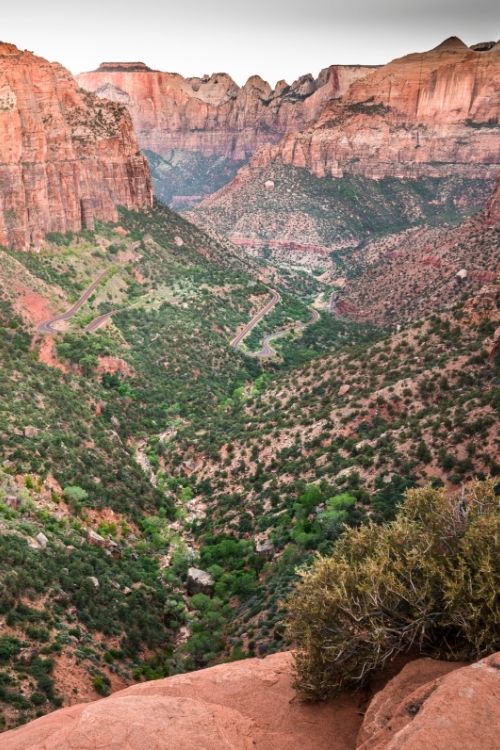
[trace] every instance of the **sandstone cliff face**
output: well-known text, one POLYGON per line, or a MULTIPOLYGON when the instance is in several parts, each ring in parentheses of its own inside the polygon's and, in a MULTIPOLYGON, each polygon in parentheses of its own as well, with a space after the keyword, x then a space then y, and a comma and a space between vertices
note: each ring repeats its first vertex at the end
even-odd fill
POLYGON ((280 81, 274 90, 258 76, 253 76, 240 88, 226 73, 218 73, 200 78, 184 78, 177 74, 151 70, 142 63, 103 63, 97 71, 81 74, 76 78, 82 87, 101 96, 127 105, 131 113, 140 146, 164 156, 172 149, 198 151, 206 155, 219 155, 234 161, 247 159, 258 147, 268 143, 277 143, 287 132, 302 130, 316 120, 326 102, 336 99, 343 95, 352 83, 366 76, 373 68, 358 66, 332 66, 322 71, 316 80, 310 75, 302 76, 290 86, 284 81, 280 81))
POLYGON ((499 118, 500 114, 500 45, 496 44, 482 51, 467 48, 460 40, 453 38, 426 53, 411 54, 396 60, 353 83, 340 102, 333 102, 326 106, 314 124, 305 132, 288 134, 278 145, 266 145, 253 157, 252 166, 265 166, 274 161, 305 168, 318 176, 342 177, 346 173, 374 178, 389 176, 404 178, 457 175, 470 178, 490 178, 495 176, 500 166, 499 118))
POLYGON ((152 202, 151 181, 146 161, 139 151, 129 115, 123 107, 115 103, 106 103, 91 94, 79 90, 72 76, 61 66, 17 49, 14 45, 0 43, 0 244, 21 249, 37 248, 48 231, 78 231, 86 226, 91 227, 94 220, 116 220, 116 206, 121 205, 134 209, 150 207, 152 202))

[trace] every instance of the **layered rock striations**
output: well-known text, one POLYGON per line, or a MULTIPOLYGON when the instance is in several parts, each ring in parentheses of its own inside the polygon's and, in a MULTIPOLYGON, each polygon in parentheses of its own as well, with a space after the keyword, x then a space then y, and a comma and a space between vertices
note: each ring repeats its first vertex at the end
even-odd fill
POLYGON ((223 156, 232 161, 245 160, 264 144, 277 142, 288 132, 302 130, 316 120, 326 103, 342 96, 353 82, 365 77, 374 68, 359 66, 332 66, 323 70, 316 79, 311 75, 304 75, 291 85, 281 80, 274 89, 259 76, 252 76, 241 88, 226 73, 217 73, 210 76, 185 78, 178 74, 152 70, 142 63, 104 63, 95 71, 81 74, 76 78, 82 87, 102 97, 128 105, 141 147, 164 156, 174 149, 199 152, 205 155, 223 156))
POLYGON ((279 144, 262 147, 251 162, 254 167, 263 167, 274 161, 306 168, 318 177, 328 176, 340 177, 347 173, 376 179, 389 176, 400 178, 436 177, 454 175, 471 178, 490 178, 495 176, 500 166, 499 118, 500 114, 500 45, 477 45, 473 50, 456 38, 450 38, 434 49, 424 53, 410 54, 376 70, 351 85, 341 101, 329 103, 311 127, 304 132, 288 134, 279 144))
POLYGON ((89 93, 79 89, 70 73, 59 64, 51 63, 26 51, 20 51, 13 45, 0 43, 0 244, 21 249, 37 248, 48 232, 78 231, 86 227, 92 228, 94 220, 116 220, 118 204, 133 209, 148 208, 153 202, 150 176, 146 161, 139 151, 128 112, 119 103, 105 102, 89 93))

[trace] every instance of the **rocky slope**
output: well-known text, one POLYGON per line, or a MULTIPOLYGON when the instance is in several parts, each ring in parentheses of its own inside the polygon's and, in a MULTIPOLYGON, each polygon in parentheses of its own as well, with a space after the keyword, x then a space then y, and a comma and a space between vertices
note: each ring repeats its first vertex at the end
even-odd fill
POLYGON ((424 53, 414 53, 393 61, 352 84, 341 101, 328 104, 310 129, 300 134, 289 134, 280 144, 262 149, 254 158, 253 166, 265 166, 276 159, 285 164, 307 168, 316 175, 340 177, 346 173, 376 178, 387 176, 406 177, 457 175, 472 177, 495 177, 500 161, 498 138, 500 106, 498 83, 500 75, 500 44, 483 51, 472 50, 456 38, 450 38, 434 49, 424 53))
POLYGON ((142 63, 103 63, 96 71, 80 74, 77 78, 79 84, 85 89, 108 99, 127 105, 131 113, 140 146, 163 156, 176 149, 200 152, 206 156, 213 155, 223 156, 232 161, 247 159, 260 145, 277 142, 285 133, 304 129, 318 117, 325 103, 343 95, 354 81, 367 75, 373 69, 361 66, 332 66, 321 71, 317 79, 310 75, 303 76, 290 85, 281 80, 274 89, 258 75, 252 76, 241 88, 224 72, 198 78, 184 78, 178 74, 152 70, 142 63))
POLYGON ((278 259, 285 253, 290 253, 294 260, 314 265, 318 258, 343 248, 353 248, 370 237, 384 235, 424 224, 460 223, 462 217, 482 208, 490 194, 493 182, 452 176, 438 178, 424 177, 405 180, 389 177, 378 180, 348 175, 342 178, 317 177, 305 169, 274 162, 265 167, 247 166, 240 170, 233 181, 185 212, 186 217, 203 229, 228 238, 237 245, 254 250, 265 248, 267 253, 278 259))
POLYGON ((71 74, 61 66, 17 49, 13 44, 0 43, 0 244, 22 249, 38 247, 47 232, 78 231, 83 228, 92 228, 95 220, 116 220, 118 204, 133 209, 150 208, 152 200, 151 181, 146 161, 139 151, 128 112, 120 104, 105 102, 90 94, 79 90, 71 74))
POLYGON ((337 300, 337 311, 361 320, 369 320, 380 325, 395 325, 418 319, 441 307, 445 307, 478 291, 483 284, 497 284, 500 278, 498 251, 500 244, 500 179, 483 211, 458 226, 424 227, 408 230, 362 244, 355 251, 345 254, 339 253, 332 255, 330 267, 323 278, 330 278, 337 300))
POLYGON ((304 704, 297 700, 291 686, 291 657, 287 652, 260 659, 252 659, 131 687, 104 700, 64 709, 2 736, 3 750, 59 750, 70 747, 91 750, 106 746, 110 750, 136 750, 147 747, 159 750, 175 747, 181 750, 249 750, 253 748, 264 750, 415 750, 431 747, 437 750, 495 750, 497 738, 496 729, 499 719, 500 677, 498 653, 470 666, 422 659, 410 663, 372 699, 361 726, 361 697, 346 694, 324 704, 304 704))

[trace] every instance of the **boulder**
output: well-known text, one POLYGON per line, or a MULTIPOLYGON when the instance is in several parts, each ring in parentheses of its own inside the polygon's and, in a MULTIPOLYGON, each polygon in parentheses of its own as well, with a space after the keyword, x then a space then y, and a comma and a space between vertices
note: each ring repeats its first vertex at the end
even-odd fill
POLYGON ((119 544, 113 540, 108 538, 103 537, 92 529, 87 530, 87 539, 92 545, 98 546, 102 548, 106 551, 108 555, 115 557, 121 557, 121 548, 119 544))
POLYGON ((255 548, 256 554, 262 557, 266 558, 270 558, 274 555, 275 547, 274 542, 270 539, 263 539, 255 541, 255 548))
POLYGON ((35 538, 38 543, 39 544, 41 549, 45 549, 47 546, 49 540, 43 532, 39 532, 35 538))
POLYGON ((15 495, 7 495, 5 498, 5 504, 9 507, 13 509, 16 509, 18 505, 19 501, 18 497, 15 495))
POLYGON ((18 653, 17 661, 24 666, 29 666, 38 655, 38 650, 34 648, 28 647, 23 649, 18 653))
POLYGON ((90 528, 87 532, 87 540, 93 545, 105 548, 107 546, 106 541, 102 536, 90 528))
POLYGON ((410 663, 375 696, 368 709, 358 736, 357 750, 496 750, 498 746, 498 728, 500 724, 500 652, 469 666, 453 663, 421 659, 410 663))
POLYGON ((33 426, 25 426, 23 430, 24 437, 29 438, 31 438, 36 437, 39 433, 39 429, 33 426))
POLYGON ((195 567, 189 567, 187 579, 187 590, 189 595, 191 596, 198 593, 202 593, 210 596, 213 592, 214 581, 211 575, 207 572, 195 567))

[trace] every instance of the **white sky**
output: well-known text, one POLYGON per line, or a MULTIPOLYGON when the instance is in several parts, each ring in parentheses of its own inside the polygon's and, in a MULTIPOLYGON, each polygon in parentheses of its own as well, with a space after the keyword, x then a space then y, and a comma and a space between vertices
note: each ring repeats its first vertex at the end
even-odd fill
POLYGON ((241 84, 251 75, 257 73, 274 85, 282 77, 290 82, 307 71, 317 75, 320 69, 334 63, 380 64, 409 52, 429 49, 451 35, 459 36, 468 44, 500 37, 500 3, 493 0, 310 0, 158 0, 27 0, 2 0, 0 38, 52 60, 59 61, 75 73, 96 68, 100 62, 140 60, 157 69, 178 72, 186 76, 225 71, 241 84))

